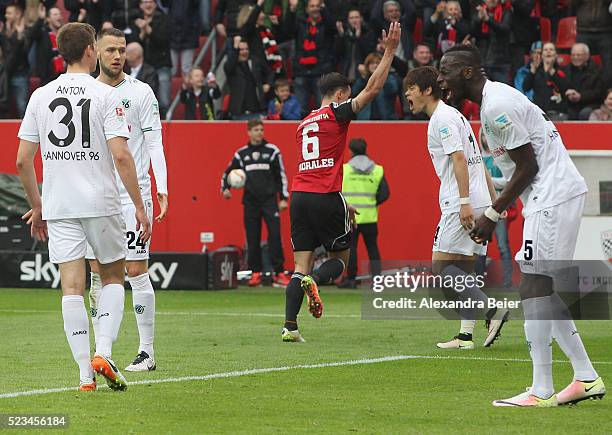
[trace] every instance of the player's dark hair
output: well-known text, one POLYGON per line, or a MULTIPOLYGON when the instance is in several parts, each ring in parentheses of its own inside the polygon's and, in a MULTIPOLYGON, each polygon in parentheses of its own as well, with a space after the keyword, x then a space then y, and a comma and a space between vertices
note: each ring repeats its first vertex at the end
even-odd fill
POLYGON ((252 119, 247 122, 247 129, 250 130, 259 125, 263 126, 263 121, 260 119, 252 119))
POLYGON ((436 68, 429 66, 424 66, 422 67, 418 67, 410 70, 404 80, 404 89, 414 85, 418 86, 419 90, 423 92, 429 88, 431 88, 431 96, 439 100, 441 98, 442 92, 437 80, 439 74, 436 68))
POLYGON ((467 44, 460 44, 452 47, 445 51, 444 55, 450 54, 455 55, 458 61, 462 63, 466 67, 470 66, 476 69, 480 69, 482 62, 480 52, 476 46, 467 44))
POLYGON ((350 140, 349 144, 349 148, 353 155, 366 155, 367 149, 367 144, 364 138, 354 138, 350 140))
POLYGON ((124 32, 116 28, 105 28, 107 29, 103 29, 98 33, 97 38, 97 40, 101 40, 104 36, 111 36, 121 38, 125 38, 125 36, 124 32))
POLYGON ((319 89, 322 96, 331 97, 337 90, 341 89, 345 89, 351 86, 351 81, 345 76, 336 72, 332 72, 327 74, 322 75, 318 82, 319 89))
POLYGON ((86 23, 71 22, 61 27, 57 35, 57 40, 58 50, 68 65, 71 65, 78 62, 83 58, 85 51, 88 46, 93 46, 95 37, 95 29, 90 25, 86 23))

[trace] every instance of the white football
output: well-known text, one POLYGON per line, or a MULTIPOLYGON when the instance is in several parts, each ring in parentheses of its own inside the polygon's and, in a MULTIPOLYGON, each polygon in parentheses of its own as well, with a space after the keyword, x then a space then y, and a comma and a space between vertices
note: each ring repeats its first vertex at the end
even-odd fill
POLYGON ((227 179, 228 183, 232 188, 239 189, 245 186, 246 178, 246 174, 244 170, 240 169, 234 169, 228 174, 227 179))

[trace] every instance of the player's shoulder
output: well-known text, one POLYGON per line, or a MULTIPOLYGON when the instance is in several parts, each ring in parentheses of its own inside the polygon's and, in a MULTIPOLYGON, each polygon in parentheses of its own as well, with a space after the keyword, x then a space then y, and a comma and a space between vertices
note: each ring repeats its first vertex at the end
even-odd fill
POLYGON ((268 142, 268 143, 265 144, 265 147, 273 151, 274 153, 279 152, 280 152, 280 150, 277 145, 268 142))
POLYGON ((507 111, 516 111, 531 105, 526 96, 516 89, 503 83, 497 82, 487 82, 481 107, 483 115, 488 116, 496 116, 495 113, 507 111))
POLYGON ((126 85, 133 89, 137 92, 139 96, 143 98, 154 94, 152 89, 149 84, 137 79, 127 75, 125 77, 126 85))

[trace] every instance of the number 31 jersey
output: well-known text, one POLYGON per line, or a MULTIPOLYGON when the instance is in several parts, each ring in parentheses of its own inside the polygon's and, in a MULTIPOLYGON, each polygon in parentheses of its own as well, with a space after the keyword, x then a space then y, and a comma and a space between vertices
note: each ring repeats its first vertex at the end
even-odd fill
POLYGON ((43 165, 42 214, 44 220, 110 216, 121 212, 118 189, 115 177, 113 158, 106 141, 115 137, 130 137, 121 101, 116 89, 103 83, 84 73, 67 73, 33 92, 18 134, 20 139, 40 144, 43 165))
POLYGON ((344 153, 347 133, 351 120, 355 119, 355 114, 352 109, 352 100, 340 104, 333 103, 313 111, 300 123, 296 135, 296 139, 298 146, 298 174, 293 178, 292 191, 323 193, 341 192, 342 188, 344 153))

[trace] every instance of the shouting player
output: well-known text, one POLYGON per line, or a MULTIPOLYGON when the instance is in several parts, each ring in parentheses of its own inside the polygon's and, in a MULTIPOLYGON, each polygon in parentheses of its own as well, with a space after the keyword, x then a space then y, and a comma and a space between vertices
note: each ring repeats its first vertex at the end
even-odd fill
POLYGON ((112 345, 116 339, 123 315, 125 254, 125 224, 122 218, 115 169, 135 206, 135 219, 138 223, 142 244, 150 238, 150 224, 139 189, 134 161, 127 144, 129 133, 119 95, 115 89, 89 76, 96 66, 97 54, 94 28, 87 24, 71 23, 62 27, 57 36, 58 50, 68 64, 67 73, 33 92, 19 131, 20 143, 17 160, 18 171, 32 209, 27 215, 33 236, 41 240, 49 239, 49 260, 59 265, 63 293, 62 310, 65 332, 74 358, 80 369, 80 390, 91 391, 96 389, 94 370, 105 377, 111 389, 122 390, 127 389, 127 383, 111 359, 112 345), (89 322, 83 298, 85 287, 85 256, 88 241, 98 259, 102 288, 98 303, 99 321, 99 334, 94 358, 90 363, 89 322), (33 159, 40 143, 43 165, 43 199, 39 195, 33 159))
POLYGON ((523 244, 516 256, 522 271, 519 289, 525 318, 524 328, 533 365, 533 383, 527 391, 507 399, 493 401, 494 406, 547 407, 572 403, 591 398, 602 398, 606 391, 602 380, 593 367, 575 325, 559 295, 553 291, 554 261, 572 260, 575 248, 587 191, 586 183, 570 159, 557 129, 543 111, 517 90, 502 83, 489 81, 483 73, 479 52, 475 47, 461 45, 449 49, 441 60, 439 82, 455 101, 466 98, 480 104, 481 120, 491 152, 508 183, 500 195, 476 222, 471 234, 476 243, 490 240, 501 213, 520 196, 524 206, 523 244), (562 391, 555 395, 552 374, 552 341, 553 337, 570 360, 574 371, 574 380, 562 391))
MULTIPOLYGON (((101 31, 98 36, 98 53, 100 69, 99 81, 116 88, 122 97, 121 102, 130 133, 128 145, 135 161, 140 190, 149 220, 153 220, 153 206, 149 170, 152 165, 157 188, 157 197, 160 207, 160 213, 156 219, 159 223, 167 213, 168 204, 166 163, 162 143, 161 126, 158 103, 150 86, 125 74, 123 70, 126 59, 126 38, 121 30, 110 28, 101 31)), ((123 217, 126 223, 126 234, 125 238, 127 276, 132 290, 133 306, 136 318, 140 341, 138 353, 135 359, 125 370, 130 371, 146 371, 155 370, 156 366, 153 347, 155 307, 155 294, 148 271, 148 264, 150 240, 141 242, 134 215, 135 206, 118 176, 117 178, 123 217)), ((98 305, 101 287, 98 263, 91 247, 88 247, 87 257, 91 266, 90 310, 96 340, 99 332, 98 305)))
MULTIPOLYGON (((484 165, 475 136, 469 123, 459 111, 441 101, 441 90, 437 82, 438 72, 435 68, 428 66, 413 69, 409 72, 404 81, 405 94, 411 110, 415 114, 423 112, 430 118, 428 126, 428 149, 436 172, 440 180, 439 203, 442 215, 435 232, 432 253, 432 273, 463 278, 474 271, 475 255, 486 255, 486 246, 475 242, 471 239, 469 233, 474 223, 474 219, 480 217, 496 196, 494 186, 484 165)), ((474 349, 472 336, 476 320, 476 308, 460 310, 461 321, 459 334, 448 342, 438 343, 437 347, 447 349, 474 349)), ((501 329, 510 311, 506 310, 496 319, 490 319, 496 313, 493 309, 487 313, 487 322, 488 332, 484 342, 485 347, 490 346, 499 335, 501 329)), ((487 297, 475 283, 457 294, 459 298, 465 301, 480 301, 487 305, 487 297)), ((462 279, 463 283, 470 281, 462 279)))
POLYGON ((290 206, 291 236, 294 253, 295 271, 286 289, 286 316, 282 336, 283 341, 296 342, 304 341, 298 329, 297 318, 305 293, 307 297, 309 310, 315 318, 319 318, 323 310, 323 304, 318 293, 318 284, 330 283, 342 274, 348 259, 352 224, 354 224, 354 208, 348 206, 341 193, 342 185, 343 156, 349 124, 366 105, 373 101, 383 87, 388 75, 395 52, 399 44, 401 32, 399 23, 395 22, 390 25, 388 34, 383 30, 382 37, 385 52, 379 65, 370 78, 366 87, 352 100, 350 81, 340 73, 330 73, 321 77, 319 84, 322 100, 322 106, 308 114, 299 126, 296 134, 299 156, 298 172, 293 180, 290 206), (324 263, 310 275, 314 249, 320 245, 324 246, 332 258, 324 263))

